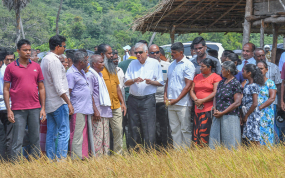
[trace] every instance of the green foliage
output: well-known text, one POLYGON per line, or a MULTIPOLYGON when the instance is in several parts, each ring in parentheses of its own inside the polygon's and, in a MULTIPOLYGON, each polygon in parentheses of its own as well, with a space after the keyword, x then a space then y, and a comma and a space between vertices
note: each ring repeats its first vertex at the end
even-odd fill
MULTIPOLYGON (((129 28, 134 19, 145 14, 149 10, 157 4, 159 0, 71 0, 65 0, 63 4, 60 16, 59 25, 60 34, 67 38, 67 49, 84 48, 93 50, 95 46, 104 43, 110 44, 114 48, 118 49, 119 53, 123 54, 122 46, 129 45, 133 45, 138 41, 142 39, 149 41, 153 33, 147 32, 143 34, 140 32, 134 32, 129 28)), ((44 51, 48 50, 48 39, 55 34, 55 30, 56 26, 55 22, 60 0, 33 0, 21 13, 26 39, 31 40, 33 48, 38 48, 44 51)), ((175 41, 187 42, 192 41, 195 37, 200 36, 204 37, 207 41, 220 42, 225 49, 241 49, 242 45, 242 34, 234 33, 229 33, 225 35, 222 33, 204 33, 200 34, 192 33, 176 36, 175 41)), ((6 7, 0 6, 0 45, 15 49, 15 14, 13 11, 9 12, 6 7)), ((160 45, 170 44, 171 43, 169 34, 157 34, 153 43, 160 45)), ((251 34, 251 41, 259 47, 259 34, 251 34)), ((272 44, 272 36, 265 36, 265 44, 272 44)), ((279 44, 283 42, 281 35, 278 40, 279 44)))

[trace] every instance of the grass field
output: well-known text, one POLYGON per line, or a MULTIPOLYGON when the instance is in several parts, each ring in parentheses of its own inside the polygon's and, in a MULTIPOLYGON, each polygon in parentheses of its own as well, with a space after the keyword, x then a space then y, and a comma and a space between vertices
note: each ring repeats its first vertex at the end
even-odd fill
POLYGON ((68 159, 64 162, 52 163, 48 161, 46 157, 43 157, 38 160, 34 160, 30 162, 22 161, 15 164, 9 163, 4 163, 0 164, 0 177, 56 177, 78 177, 82 178, 89 177, 275 177, 285 177, 285 146, 277 146, 269 149, 266 147, 242 147, 237 150, 232 151, 222 148, 214 150, 207 148, 199 149, 197 148, 185 150, 170 150, 162 152, 151 151, 147 153, 143 151, 136 153, 135 152, 122 156, 117 155, 108 157, 94 158, 83 161, 72 161, 68 159))

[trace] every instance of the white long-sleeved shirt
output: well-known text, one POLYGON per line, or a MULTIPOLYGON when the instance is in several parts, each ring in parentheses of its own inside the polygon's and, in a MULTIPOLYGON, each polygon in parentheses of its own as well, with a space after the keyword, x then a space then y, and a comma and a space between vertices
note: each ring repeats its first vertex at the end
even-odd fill
POLYGON ((45 79, 44 84, 46 92, 46 113, 50 113, 55 111, 62 105, 67 103, 60 97, 60 96, 65 93, 69 98, 69 92, 68 83, 67 81, 65 69, 58 57, 55 53, 50 52, 42 59, 41 66, 43 75, 45 79))
MULTIPOLYGON (((129 65, 127 71, 125 75, 125 82, 139 77, 143 79, 150 79, 154 81, 158 81, 160 84, 164 85, 163 76, 161 66, 159 62, 155 59, 151 58, 148 57, 145 62, 146 63, 142 64, 137 60, 133 60, 129 65)), ((144 82, 135 83, 130 86, 130 88, 129 93, 136 96, 144 96, 156 93, 157 88, 158 87, 150 84, 146 84, 145 80, 144 82)))

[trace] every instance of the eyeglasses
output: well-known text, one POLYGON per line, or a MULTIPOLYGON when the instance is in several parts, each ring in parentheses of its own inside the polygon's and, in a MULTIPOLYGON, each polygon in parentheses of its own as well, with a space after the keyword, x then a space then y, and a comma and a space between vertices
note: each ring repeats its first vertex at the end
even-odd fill
POLYGON ((60 45, 58 46, 66 48, 66 44, 65 46, 60 45))
POLYGON ((154 52, 150 52, 150 54, 154 55, 155 54, 159 54, 160 52, 161 51, 158 51, 154 52))
POLYGON ((134 52, 136 56, 139 52, 139 54, 142 54, 144 52, 142 51, 138 51, 138 52, 134 52))

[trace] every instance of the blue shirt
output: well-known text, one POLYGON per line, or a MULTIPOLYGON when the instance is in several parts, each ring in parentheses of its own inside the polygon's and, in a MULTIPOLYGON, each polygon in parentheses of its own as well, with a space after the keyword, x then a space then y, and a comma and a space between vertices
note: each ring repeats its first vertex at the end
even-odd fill
POLYGON ((92 100, 92 94, 90 90, 87 78, 83 69, 80 73, 77 68, 73 65, 72 65, 68 71, 67 74, 68 87, 72 90, 70 94, 70 101, 74 108, 74 113, 79 113, 89 115, 94 113, 93 109, 92 100))
POLYGON ((279 63, 279 70, 281 73, 283 65, 285 61, 285 52, 283 52, 280 58, 279 63))
MULTIPOLYGON (((177 63, 175 59, 170 65, 168 69, 168 82, 167 95, 168 99, 176 99, 180 95, 182 91, 185 87, 186 86, 185 79, 193 80, 195 72, 195 68, 192 62, 190 62, 185 56, 182 60, 177 63)), ((186 106, 190 106, 192 105, 189 93, 188 91, 187 94, 178 102, 174 105, 186 106)))
MULTIPOLYGON (((252 64, 256 65, 256 61, 253 57, 249 59, 247 61, 249 62, 246 64, 252 64)), ((244 60, 243 59, 242 64, 238 65, 237 68, 238 71, 242 71, 243 67, 244 67, 244 63, 246 60, 244 60)))

